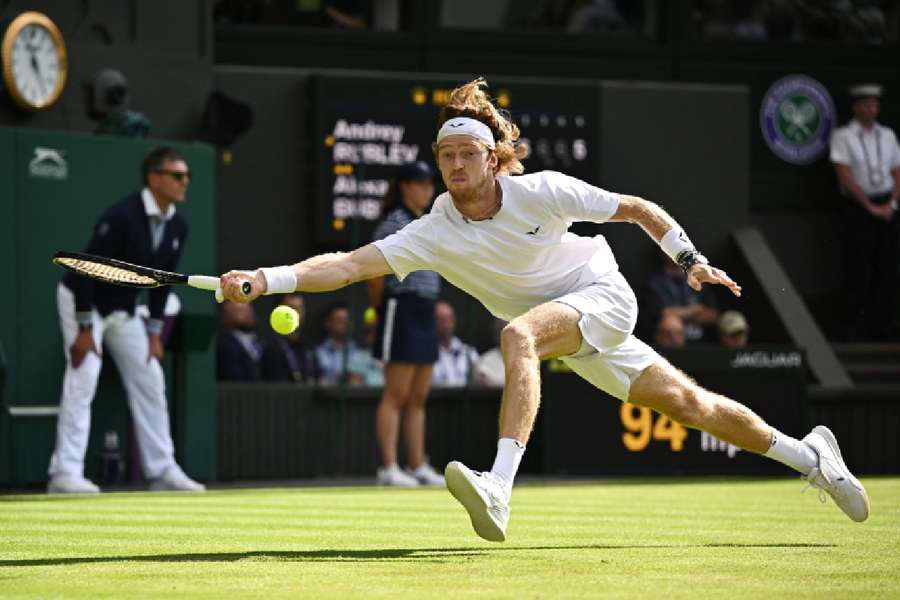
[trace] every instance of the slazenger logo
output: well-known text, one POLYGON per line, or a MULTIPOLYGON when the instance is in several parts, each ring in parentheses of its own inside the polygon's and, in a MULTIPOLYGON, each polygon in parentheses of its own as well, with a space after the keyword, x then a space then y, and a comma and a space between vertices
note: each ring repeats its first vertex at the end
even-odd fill
POLYGON ((33 177, 61 180, 67 179, 68 173, 67 161, 63 157, 63 151, 44 147, 34 147, 34 156, 28 166, 29 174, 33 177))
POLYGON ((792 352, 780 353, 760 351, 754 352, 739 352, 735 358, 730 362, 730 366, 734 368, 797 368, 802 366, 802 355, 798 352, 792 352))
POLYGON ((760 124, 763 136, 771 150, 786 162, 801 165, 813 162, 826 152, 830 135, 835 123, 835 109, 828 91, 817 81, 806 76, 792 75, 776 81, 765 94, 760 110, 760 124))

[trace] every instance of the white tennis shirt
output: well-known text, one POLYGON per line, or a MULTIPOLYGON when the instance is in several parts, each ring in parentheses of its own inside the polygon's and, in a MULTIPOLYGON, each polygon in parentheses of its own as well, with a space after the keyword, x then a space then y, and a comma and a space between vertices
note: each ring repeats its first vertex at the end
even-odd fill
POLYGON ((611 250, 603 236, 581 237, 567 231, 574 221, 605 222, 617 211, 620 196, 558 172, 544 171, 526 175, 497 178, 502 190, 502 208, 493 218, 479 221, 467 221, 455 207, 449 194, 445 192, 437 198, 430 213, 412 222, 399 231, 374 243, 384 256, 395 275, 401 280, 413 271, 426 269, 435 271, 451 283, 476 298, 495 316, 508 321, 538 305, 584 287, 618 268, 611 250))

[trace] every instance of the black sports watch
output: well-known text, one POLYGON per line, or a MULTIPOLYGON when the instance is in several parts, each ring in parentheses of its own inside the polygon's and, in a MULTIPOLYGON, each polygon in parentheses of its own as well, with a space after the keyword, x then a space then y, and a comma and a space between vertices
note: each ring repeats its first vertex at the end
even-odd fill
POLYGON ((697 264, 703 264, 708 265, 709 263, 708 259, 696 250, 685 250, 677 255, 676 261, 686 274, 687 274, 691 267, 697 264))

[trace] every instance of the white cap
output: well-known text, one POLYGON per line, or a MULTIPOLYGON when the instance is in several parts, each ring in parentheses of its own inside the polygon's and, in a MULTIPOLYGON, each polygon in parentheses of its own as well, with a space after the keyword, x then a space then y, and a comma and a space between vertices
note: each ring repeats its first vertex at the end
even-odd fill
POLYGON ((490 149, 495 149, 495 142, 490 128, 485 124, 478 120, 466 117, 455 117, 444 122, 437 135, 436 143, 438 143, 447 136, 454 135, 469 135, 484 143, 490 149))
POLYGON ((718 328, 721 333, 728 334, 734 333, 740 331, 746 331, 748 328, 747 320, 741 312, 733 310, 723 312, 718 323, 718 328))
POLYGON ((850 95, 852 99, 875 98, 880 98, 882 94, 883 90, 882 86, 874 83, 866 83, 852 86, 850 89, 850 95))

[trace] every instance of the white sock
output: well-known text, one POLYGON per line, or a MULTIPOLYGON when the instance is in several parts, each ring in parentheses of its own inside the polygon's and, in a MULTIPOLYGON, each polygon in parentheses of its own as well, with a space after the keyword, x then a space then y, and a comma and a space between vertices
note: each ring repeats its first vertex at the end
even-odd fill
POLYGON ((818 464, 818 455, 809 445, 802 441, 786 435, 772 427, 772 441, 769 449, 763 455, 793 468, 805 476, 818 464))
POLYGON ((498 451, 491 472, 503 481, 505 489, 508 495, 511 494, 513 483, 515 477, 525 450, 525 446, 515 439, 509 438, 501 438, 498 442, 498 451))

